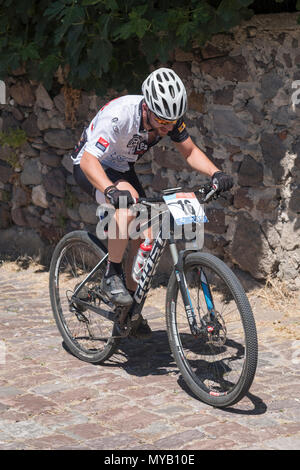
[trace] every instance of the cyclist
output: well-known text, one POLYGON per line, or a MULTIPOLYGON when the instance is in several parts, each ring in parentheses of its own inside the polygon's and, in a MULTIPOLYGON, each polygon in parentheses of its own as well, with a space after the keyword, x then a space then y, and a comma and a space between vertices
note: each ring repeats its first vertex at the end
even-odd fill
MULTIPOLYGON (((187 108, 187 97, 185 88, 180 78, 172 69, 160 68, 150 74, 142 84, 142 95, 127 95, 116 99, 103 106, 82 134, 80 141, 72 155, 74 166, 74 178, 78 185, 100 203, 106 200, 116 208, 114 216, 117 228, 117 238, 108 237, 108 261, 107 270, 101 284, 101 289, 114 304, 126 306, 132 304, 132 294, 137 286, 130 275, 132 262, 141 240, 131 240, 126 271, 126 287, 123 280, 122 259, 129 239, 121 237, 122 225, 127 227, 134 216, 125 209, 119 208, 120 196, 127 197, 128 203, 133 203, 132 198, 143 197, 145 193, 135 173, 134 164, 147 150, 168 135, 177 149, 192 168, 211 177, 218 185, 221 191, 230 189, 233 184, 232 177, 220 171, 194 143, 188 133, 183 117, 187 108)), ((150 329, 144 320, 144 330, 150 329)))

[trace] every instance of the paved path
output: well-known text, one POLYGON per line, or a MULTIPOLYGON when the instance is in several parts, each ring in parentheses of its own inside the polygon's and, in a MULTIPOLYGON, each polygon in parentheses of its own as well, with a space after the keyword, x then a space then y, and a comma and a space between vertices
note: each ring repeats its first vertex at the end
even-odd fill
POLYGON ((147 302, 145 313, 154 332, 150 340, 126 340, 119 353, 105 366, 95 366, 79 361, 63 349, 61 338, 53 321, 48 296, 48 274, 32 267, 26 270, 16 270, 15 265, 5 264, 0 271, 0 449, 108 449, 179 450, 218 449, 300 449, 300 333, 299 310, 292 309, 290 313, 270 310, 259 302, 253 293, 252 298, 258 329, 260 347, 258 371, 249 395, 231 409, 224 411, 207 406, 196 399, 187 391, 179 376, 169 349, 164 323, 163 288, 155 289, 147 302))

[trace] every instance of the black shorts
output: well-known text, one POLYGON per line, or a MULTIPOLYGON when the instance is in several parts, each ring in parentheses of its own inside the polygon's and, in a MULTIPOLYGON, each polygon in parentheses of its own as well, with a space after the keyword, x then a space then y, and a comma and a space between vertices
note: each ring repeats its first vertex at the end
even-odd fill
MULTIPOLYGON (((134 170, 134 166, 129 164, 131 169, 125 172, 120 172, 111 168, 104 168, 106 174, 110 180, 114 183, 119 180, 122 179, 130 183, 135 189, 138 193, 140 197, 146 197, 145 192, 134 170)), ((94 198, 96 189, 90 182, 87 178, 84 173, 81 169, 79 164, 73 166, 73 176, 76 182, 81 189, 94 198)))

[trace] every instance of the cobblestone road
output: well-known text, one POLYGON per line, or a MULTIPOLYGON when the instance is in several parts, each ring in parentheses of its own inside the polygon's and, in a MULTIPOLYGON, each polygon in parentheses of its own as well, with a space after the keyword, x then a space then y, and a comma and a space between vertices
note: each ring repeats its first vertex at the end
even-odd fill
POLYGON ((187 391, 179 376, 168 346, 164 320, 164 288, 153 289, 144 311, 153 331, 152 339, 124 341, 118 354, 105 365, 97 366, 84 363, 73 357, 64 348, 52 317, 48 293, 48 274, 32 266, 25 270, 17 270, 15 265, 4 264, 0 269, 0 449, 132 449, 155 450, 241 449, 300 449, 300 334, 299 309, 293 308, 288 311, 271 310, 252 293, 251 300, 257 323, 259 339, 259 363, 256 377, 248 396, 232 408, 225 410, 214 409, 200 402, 187 391))

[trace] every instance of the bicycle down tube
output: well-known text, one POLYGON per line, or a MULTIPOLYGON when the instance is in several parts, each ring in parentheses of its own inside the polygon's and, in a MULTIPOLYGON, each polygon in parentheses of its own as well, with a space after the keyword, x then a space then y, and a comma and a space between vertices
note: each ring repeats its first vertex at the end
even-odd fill
MULTIPOLYGON (((160 228, 159 232, 154 242, 152 249, 144 267, 142 275, 138 285, 134 294, 134 301, 138 304, 142 305, 151 286, 151 281, 159 262, 161 255, 166 244, 166 239, 162 239, 162 228, 160 228)), ((135 305, 131 308, 134 310, 135 305)))

